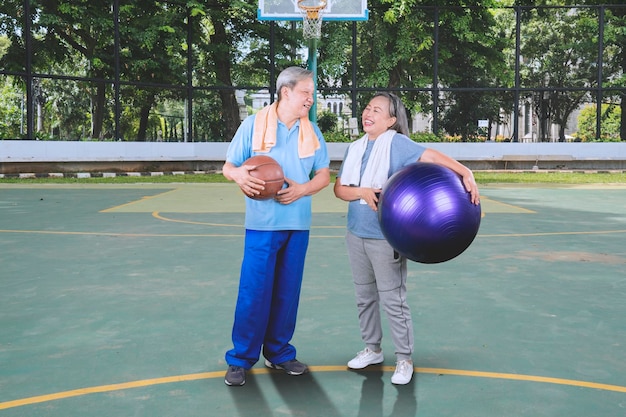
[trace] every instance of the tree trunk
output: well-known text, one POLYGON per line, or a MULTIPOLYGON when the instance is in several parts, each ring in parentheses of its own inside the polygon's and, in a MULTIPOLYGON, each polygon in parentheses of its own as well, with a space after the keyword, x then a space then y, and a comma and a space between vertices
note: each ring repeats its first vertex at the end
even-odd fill
POLYGON ((103 139, 103 125, 105 110, 105 99, 106 85, 102 82, 98 82, 96 86, 96 92, 95 96, 92 96, 92 115, 91 138, 100 140, 103 139))
POLYGON ((140 142, 146 142, 146 137, 149 118, 149 113, 153 106, 155 97, 154 94, 151 94, 143 100, 141 105, 139 114, 140 120, 137 136, 136 140, 140 142))
MULTIPOLYGON (((620 96, 621 101, 620 104, 621 111, 620 130, 620 137, 622 141, 626 141, 626 93, 622 92, 621 91, 620 96)), ((624 34, 621 38, 622 40, 621 45, 617 45, 621 47, 619 59, 622 73, 626 73, 626 42, 624 39, 624 34)), ((626 8, 622 7, 618 7, 614 8, 611 8, 612 13, 619 19, 622 20, 626 17, 626 8)), ((618 40, 618 44, 620 43, 618 40)))
POLYGON ((620 107, 621 107, 620 133, 620 137, 622 141, 626 141, 626 94, 622 94, 620 95, 621 99, 621 103, 620 107))
MULTIPOLYGON (((222 118, 224 125, 224 138, 214 138, 214 140, 221 141, 229 141, 231 140, 240 124, 239 111, 239 107, 233 89, 220 89, 219 94, 222 104, 222 118)), ((220 54, 216 53, 214 54, 216 73, 216 77, 219 84, 226 86, 232 86, 230 54, 226 53, 220 54)), ((215 33, 213 43, 220 45, 228 45, 227 33, 224 26, 223 21, 216 19, 213 21, 215 33)))
MULTIPOLYGON (((620 106, 621 110, 620 127, 620 137, 622 141, 626 141, 626 93, 622 92, 620 95, 621 102, 620 106)), ((622 46, 621 57, 621 62, 622 72, 626 74, 626 44, 622 46)), ((626 14, 626 8, 625 10, 624 14, 626 14)))
POLYGON ((566 141, 565 136, 565 123, 561 123, 560 125, 559 123, 559 142, 564 142, 566 141))

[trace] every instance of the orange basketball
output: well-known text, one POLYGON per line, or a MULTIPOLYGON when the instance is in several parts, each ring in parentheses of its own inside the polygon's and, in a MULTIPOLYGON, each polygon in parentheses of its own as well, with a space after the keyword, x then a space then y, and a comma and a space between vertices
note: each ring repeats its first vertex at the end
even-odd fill
POLYGON ((242 165, 249 166, 255 166, 255 169, 249 171, 250 175, 265 181, 265 189, 255 196, 250 198, 258 200, 265 200, 274 198, 277 192, 282 189, 284 182, 284 174, 282 168, 278 162, 269 156, 263 155, 256 155, 246 160, 242 165))

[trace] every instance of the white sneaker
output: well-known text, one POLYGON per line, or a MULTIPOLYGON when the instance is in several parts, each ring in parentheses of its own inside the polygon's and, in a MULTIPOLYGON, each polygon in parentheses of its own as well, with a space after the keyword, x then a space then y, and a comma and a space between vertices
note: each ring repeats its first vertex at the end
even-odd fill
POLYGON ((357 353, 356 357, 348 362, 347 366, 352 369, 362 369, 370 365, 375 364, 381 364, 384 360, 384 356, 382 350, 379 352, 375 352, 365 347, 365 349, 357 353))
POLYGON ((391 383, 398 385, 403 385, 407 384, 411 381, 414 370, 413 366, 413 362, 409 360, 401 360, 397 362, 395 371, 391 379, 391 383))

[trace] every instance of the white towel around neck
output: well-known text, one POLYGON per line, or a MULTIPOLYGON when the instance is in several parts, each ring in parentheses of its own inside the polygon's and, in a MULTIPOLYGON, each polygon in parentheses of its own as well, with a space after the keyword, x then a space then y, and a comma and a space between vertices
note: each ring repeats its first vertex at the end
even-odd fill
MULTIPOLYGON (((362 161, 369 139, 367 134, 362 137, 350 145, 342 171, 341 181, 342 185, 357 186, 372 188, 377 184, 382 185, 387 181, 390 162, 390 152, 392 140, 397 132, 394 130, 388 130, 376 138, 362 177, 360 174, 362 161)), ((361 200, 362 205, 365 202, 361 200)))

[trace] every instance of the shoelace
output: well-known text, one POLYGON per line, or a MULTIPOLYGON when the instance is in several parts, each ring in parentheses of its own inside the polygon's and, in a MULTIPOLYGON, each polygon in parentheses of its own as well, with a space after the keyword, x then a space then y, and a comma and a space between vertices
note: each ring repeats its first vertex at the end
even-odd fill
POLYGON ((397 364, 397 371, 395 372, 401 373, 403 374, 407 372, 410 367, 408 362, 406 361, 399 361, 397 364))

